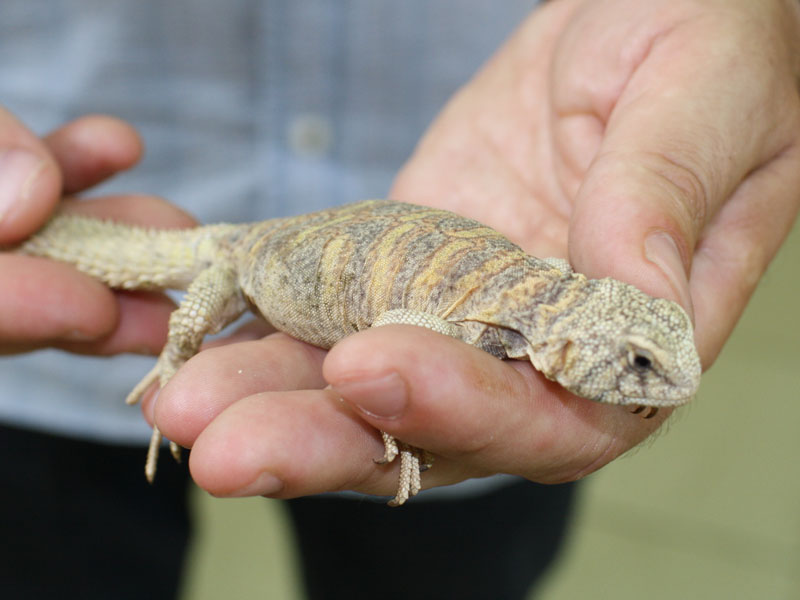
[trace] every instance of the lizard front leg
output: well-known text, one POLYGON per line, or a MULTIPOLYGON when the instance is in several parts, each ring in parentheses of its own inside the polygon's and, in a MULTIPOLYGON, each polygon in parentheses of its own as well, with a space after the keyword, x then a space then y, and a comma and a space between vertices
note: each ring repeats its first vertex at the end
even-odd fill
MULTIPOLYGON (((157 380, 161 389, 184 363, 198 352, 205 336, 217 332, 244 312, 246 304, 240 292, 234 269, 225 265, 210 267, 201 272, 190 285, 178 308, 170 315, 168 338, 155 366, 139 383, 127 397, 126 402, 130 404, 137 403, 151 384, 157 380)), ((155 476, 157 459, 162 437, 158 427, 154 426, 148 451, 145 472, 148 481, 152 482, 155 476)), ((178 458, 180 450, 176 443, 170 442, 170 448, 174 457, 178 458)))
MULTIPOLYGON (((421 488, 421 472, 429 468, 433 462, 433 456, 423 449, 412 446, 394 438, 394 436, 382 431, 381 433, 385 449, 384 457, 376 462, 380 464, 390 463, 399 456, 400 460, 400 471, 397 494, 388 504, 392 506, 398 506, 403 504, 411 497, 417 494, 421 488)), ((456 338, 461 338, 461 327, 432 314, 406 309, 395 309, 384 313, 372 323, 372 327, 394 324, 407 324, 419 326, 456 338)))

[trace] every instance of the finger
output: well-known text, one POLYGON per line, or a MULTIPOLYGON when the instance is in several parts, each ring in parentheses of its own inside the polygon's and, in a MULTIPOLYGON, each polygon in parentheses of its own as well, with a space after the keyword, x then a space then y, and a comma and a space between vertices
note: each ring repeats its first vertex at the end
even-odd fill
MULTIPOLYGON (((5 339, 0 345, 0 354, 17 354, 49 347, 53 347, 77 354, 100 356, 108 356, 127 352, 148 355, 157 355, 166 341, 168 319, 175 306, 169 298, 161 294, 150 292, 113 292, 113 304, 99 308, 92 308, 92 304, 81 303, 78 307, 84 310, 88 307, 94 312, 87 313, 85 328, 79 313, 73 312, 63 324, 64 315, 59 313, 49 322, 41 317, 36 323, 43 331, 38 337, 31 327, 25 328, 21 325, 29 318, 30 310, 23 310, 16 324, 22 332, 16 335, 16 339, 11 337, 14 333, 0 321, 0 339, 5 339)), ((70 272, 66 277, 67 285, 76 284, 70 272)), ((86 292, 84 284, 79 280, 76 288, 86 292)), ((9 311, 9 320, 14 318, 14 311, 9 311)), ((46 280, 50 285, 55 278, 46 280)), ((38 296, 31 303, 38 301, 38 296)))
POLYGON ((198 437, 192 449, 189 462, 192 476, 198 485, 216 496, 243 496, 264 495, 285 498, 346 489, 355 489, 368 493, 387 495, 393 493, 397 478, 397 465, 377 465, 374 460, 382 455, 382 444, 376 431, 357 416, 329 390, 307 390, 288 392, 264 392, 240 400, 221 413, 198 437))
POLYGON ((751 174, 734 194, 724 208, 708 226, 698 244, 693 261, 690 284, 697 320, 696 336, 699 352, 706 369, 713 363, 744 309, 759 280, 792 227, 800 202, 800 144, 762 168, 751 174))
POLYGON ((155 407, 155 421, 166 437, 185 447, 191 447, 204 429, 227 408, 242 399, 258 392, 320 388, 326 385, 322 377, 321 366, 325 351, 294 339, 284 334, 277 333, 262 339, 218 346, 202 351, 187 362, 160 392, 155 407))
POLYGON ((569 394, 555 384, 546 380, 525 363, 518 361, 502 361, 458 341, 423 329, 406 326, 388 326, 363 332, 344 339, 329 352, 324 365, 324 376, 343 398, 354 405, 366 421, 404 441, 456 462, 465 462, 478 472, 504 472, 518 474, 540 482, 557 482, 578 478, 608 462, 652 433, 662 421, 643 421, 619 407, 601 405, 569 394))
MULTIPOLYGON (((2 254, 0 258, 0 304, 0 352, 18 352, 48 346, 56 346, 80 353, 104 354, 124 351, 153 352, 163 345, 167 318, 173 304, 164 295, 143 293, 130 294, 112 293, 107 287, 65 264, 34 257, 2 254)), ((193 220, 183 212, 156 198, 148 197, 119 196, 104 199, 65 202, 65 210, 103 218, 111 218, 145 225, 182 227, 193 224, 193 220)))
MULTIPOLYGON (((244 398, 224 410, 198 437, 192 449, 189 462, 192 475, 197 484, 214 495, 235 497, 263 495, 281 498, 291 498, 334 491, 351 490, 369 494, 390 497, 396 493, 399 474, 399 461, 379 465, 384 449, 379 432, 358 416, 330 390, 303 390, 283 392, 264 392, 244 398)), ((470 476, 470 471, 462 465, 444 458, 437 458, 435 468, 422 474, 424 488, 462 481, 470 476)))
POLYGON ((44 222, 59 199, 61 190, 61 175, 59 167, 44 143, 4 109, 0 108, 0 246, 16 243, 27 236, 44 222))
POLYGON ((168 319, 175 307, 174 301, 163 294, 152 292, 113 292, 116 307, 117 319, 115 325, 109 334, 88 342, 58 341, 55 345, 64 350, 78 354, 107 356, 127 352, 146 355, 157 355, 166 343, 168 319))
MULTIPOLYGON (((236 329, 233 333, 204 343, 201 348, 203 352, 214 348, 251 341, 257 341, 277 331, 264 321, 259 319, 252 319, 236 329)), ((154 412, 155 402, 159 395, 160 391, 157 381, 143 395, 139 403, 143 415, 147 422, 152 426, 155 420, 154 412)), ((190 382, 195 381, 190 378, 190 382)))
MULTIPOLYGON (((574 95, 574 104, 570 105, 568 84, 554 93, 564 112, 592 112, 605 126, 603 141, 579 191, 570 232, 570 256, 577 267, 595 276, 612 276, 635 283, 651 294, 675 299, 691 310, 687 273, 701 231, 751 171, 780 155, 791 144, 792 132, 781 129, 794 121, 790 98, 796 98, 793 76, 782 78, 773 64, 792 64, 783 45, 762 44, 757 21, 725 20, 727 47, 709 43, 709 19, 691 19, 650 37, 638 35, 639 50, 616 40, 608 45, 610 53, 624 48, 634 63, 627 80, 609 80, 623 90, 616 102, 599 103, 602 93, 574 95), (748 115, 749 131, 742 131, 742 114, 748 115), (743 51, 749 58, 738 65, 743 51)), ((586 47, 572 50, 587 53, 586 47)))
POLYGON ((130 168, 140 159, 143 152, 142 142, 135 129, 124 121, 111 117, 99 115, 91 115, 74 120, 57 129, 45 137, 44 141, 60 167, 63 175, 63 193, 73 194, 84 190, 106 179, 117 172, 130 168))
POLYGON ((0 284, 4 292, 0 297, 0 341, 6 351, 10 348, 16 351, 23 347, 30 349, 59 342, 84 342, 97 339, 110 334, 117 322, 118 316, 116 303, 112 292, 100 283, 64 264, 34 257, 0 254, 0 284))
MULTIPOLYGON (((268 495, 287 498, 345 488, 383 496, 395 493, 399 466, 374 464, 384 451, 375 430, 368 423, 401 436, 405 440, 438 452, 434 467, 423 475, 423 487, 441 485, 497 471, 521 473, 541 481, 561 481, 577 478, 595 470, 652 432, 658 424, 644 421, 616 407, 601 407, 570 396, 555 402, 549 410, 543 396, 532 415, 516 410, 512 400, 518 390, 547 389, 555 386, 531 376, 530 369, 518 371, 511 365, 497 382, 485 379, 493 375, 477 357, 502 367, 504 363, 458 342, 443 337, 437 341, 464 347, 471 356, 457 361, 468 383, 459 382, 442 395, 441 377, 457 382, 449 371, 444 375, 432 359, 441 349, 433 341, 442 336, 412 328, 386 327, 347 338, 347 343, 362 338, 364 354, 353 344, 344 344, 343 357, 356 350, 359 376, 376 365, 360 362, 364 356, 374 356, 378 334, 390 333, 387 355, 399 356, 399 371, 410 368, 421 383, 409 385, 410 404, 402 416, 386 419, 364 410, 358 415, 330 391, 263 392, 235 401, 216 413, 194 441, 190 462, 193 477, 201 487, 219 496, 268 495), (433 355, 413 360, 420 347, 430 348, 433 355), (575 425, 573 418, 584 425, 567 437, 564 432, 575 425), (499 403, 506 418, 496 418, 499 403), (396 334, 405 329, 406 340, 396 334)), ((344 384, 334 390, 362 407, 384 389, 360 385, 353 388, 352 368, 344 384)), ((338 374, 337 365, 325 362, 325 373, 338 374)), ((526 399, 526 403, 537 403, 536 397, 526 399)))

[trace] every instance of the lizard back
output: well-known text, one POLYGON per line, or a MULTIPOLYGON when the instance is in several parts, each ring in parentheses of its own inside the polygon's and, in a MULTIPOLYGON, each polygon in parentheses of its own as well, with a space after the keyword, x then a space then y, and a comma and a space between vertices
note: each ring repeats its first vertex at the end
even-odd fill
POLYGON ((388 201, 370 200, 298 217, 267 221, 255 226, 239 245, 236 258, 242 291, 259 312, 277 328, 315 345, 329 347, 348 334, 368 328, 378 316, 392 309, 410 309, 454 320, 467 318, 475 296, 488 292, 491 281, 517 281, 520 268, 555 272, 549 265, 524 253, 520 248, 495 231, 475 221, 438 209, 388 201))

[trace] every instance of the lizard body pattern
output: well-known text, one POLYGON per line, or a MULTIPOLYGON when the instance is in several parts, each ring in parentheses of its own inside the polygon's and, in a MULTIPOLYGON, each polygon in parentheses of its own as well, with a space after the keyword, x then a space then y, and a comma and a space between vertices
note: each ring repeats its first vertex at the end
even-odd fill
MULTIPOLYGON (((420 325, 459 339, 497 357, 529 360, 536 369, 577 395, 600 402, 649 408, 649 416, 662 406, 677 406, 690 400, 698 388, 701 370, 689 317, 677 303, 648 296, 631 285, 611 279, 593 280, 573 271, 565 260, 533 258, 495 231, 475 221, 442 210, 391 201, 371 200, 300 216, 239 225, 209 225, 186 230, 152 230, 76 216, 57 215, 39 232, 15 248, 16 252, 68 262, 111 287, 121 289, 179 289, 187 292, 170 319, 168 340, 152 370, 127 397, 134 404, 155 380, 163 387, 181 365, 198 352, 204 336, 219 331, 249 308, 280 330, 318 347, 329 348, 348 334, 371 327, 395 323, 420 325)), ((420 471, 431 465, 429 454, 383 433, 386 463, 400 456, 400 483, 393 504, 401 504, 420 490, 420 471)), ((145 469, 149 480, 154 476, 161 436, 155 428, 145 469)))

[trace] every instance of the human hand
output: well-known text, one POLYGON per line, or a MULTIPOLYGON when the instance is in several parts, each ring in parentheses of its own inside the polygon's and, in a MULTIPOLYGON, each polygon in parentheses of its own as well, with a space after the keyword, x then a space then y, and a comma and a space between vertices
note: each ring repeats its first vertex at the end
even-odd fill
MULTIPOLYGON (((0 353, 15 353, 51 346, 82 353, 108 354, 126 351, 157 353, 165 341, 167 317, 174 306, 164 295, 149 293, 113 293, 100 283, 66 265, 38 258, 0 253, 0 353)), ((80 193, 137 162, 142 152, 141 143, 134 129, 119 120, 100 116, 84 117, 68 123, 41 139, 0 108, 0 221, 0 247, 11 245, 25 238, 41 226, 60 203, 62 196, 80 193)), ((157 226, 186 226, 193 223, 185 214, 152 197, 118 197, 69 203, 65 210, 157 226)))
MULTIPOLYGON (((594 277, 612 276, 681 303, 695 317, 697 346, 706 369, 716 358, 760 277, 794 221, 800 196, 800 104, 797 90, 800 29, 797 4, 781 0, 656 0, 646 3, 629 0, 555 0, 537 11, 439 116, 396 181, 392 198, 448 208, 490 224, 537 256, 568 256, 576 269, 594 277)), ((192 360, 162 393, 157 413, 161 429, 184 445, 192 446, 192 473, 202 486, 219 495, 269 494, 287 497, 339 488, 389 494, 395 486, 395 470, 370 462, 382 454, 381 444, 364 422, 435 454, 438 462, 423 478, 425 488, 496 472, 514 473, 542 483, 572 480, 598 469, 654 432, 668 412, 646 422, 618 407, 600 405, 571 396, 520 361, 502 362, 465 345, 424 330, 396 326, 361 332, 340 342, 327 354, 279 335, 248 343, 248 353, 224 346, 192 360), (336 391, 301 391, 324 383, 319 370, 336 391), (288 367, 303 364, 299 376, 288 367)))
POLYGON ((679 301, 695 318, 699 351, 706 368, 713 362, 733 328, 765 268, 790 230, 800 203, 799 137, 800 7, 793 1, 695 0, 640 2, 633 0, 560 0, 543 6, 439 117, 398 179, 395 195, 456 210, 496 227, 534 255, 568 256, 574 267, 592 277, 610 276, 633 283, 651 294, 679 301))

